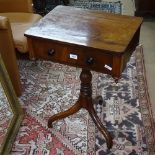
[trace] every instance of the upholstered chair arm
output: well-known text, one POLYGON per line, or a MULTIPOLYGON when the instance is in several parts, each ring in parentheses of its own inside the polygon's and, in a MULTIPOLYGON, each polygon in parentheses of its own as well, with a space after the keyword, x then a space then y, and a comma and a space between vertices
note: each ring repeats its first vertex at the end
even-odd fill
POLYGON ((6 17, 0 16, 0 30, 5 29, 9 28, 8 27, 8 19, 6 17))
POLYGON ((33 0, 0 0, 0 12, 33 12, 32 1, 33 0))
POLYGON ((14 45, 13 39, 12 32, 11 28, 10 23, 7 17, 0 16, 0 52, 4 62, 6 68, 8 72, 14 88, 17 95, 18 96, 22 95, 21 94, 21 86, 19 74, 16 58, 15 50, 14 45))

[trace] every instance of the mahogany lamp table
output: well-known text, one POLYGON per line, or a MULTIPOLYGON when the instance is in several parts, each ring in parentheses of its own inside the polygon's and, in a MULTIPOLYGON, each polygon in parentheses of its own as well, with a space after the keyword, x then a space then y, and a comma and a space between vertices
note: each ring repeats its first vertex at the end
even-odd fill
POLYGON ((95 110, 93 106, 92 91, 92 86, 91 82, 92 78, 91 70, 111 75, 117 82, 131 55, 134 50, 139 42, 140 27, 142 22, 142 18, 112 14, 99 11, 94 11, 77 8, 66 6, 58 6, 54 9, 36 24, 25 32, 25 36, 27 37, 28 41, 30 58, 34 59, 38 58, 68 65, 82 68, 82 71, 80 75, 81 85, 79 97, 76 103, 72 107, 65 111, 54 115, 49 118, 48 123, 48 127, 52 127, 52 123, 56 120, 64 118, 75 113, 81 109, 81 108, 85 108, 89 113, 92 119, 105 138, 109 149, 112 147, 112 138, 108 131, 103 125, 97 115, 95 110))

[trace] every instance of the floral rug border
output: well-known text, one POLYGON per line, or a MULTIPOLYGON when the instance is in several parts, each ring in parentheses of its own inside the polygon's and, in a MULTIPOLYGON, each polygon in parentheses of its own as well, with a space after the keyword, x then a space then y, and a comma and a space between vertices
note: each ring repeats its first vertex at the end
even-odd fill
POLYGON ((135 52, 136 62, 136 69, 138 70, 137 74, 139 90, 139 95, 141 111, 143 122, 145 132, 147 139, 148 148, 150 152, 151 152, 155 151, 155 121, 153 117, 153 114, 152 107, 148 90, 148 88, 146 76, 145 62, 144 61, 143 46, 141 45, 137 48, 139 48, 139 52, 135 52))

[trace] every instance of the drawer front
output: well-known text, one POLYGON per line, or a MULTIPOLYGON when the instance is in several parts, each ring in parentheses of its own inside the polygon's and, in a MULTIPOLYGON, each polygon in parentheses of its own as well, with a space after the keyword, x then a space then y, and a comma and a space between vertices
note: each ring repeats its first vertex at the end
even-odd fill
POLYGON ((90 49, 90 50, 83 47, 72 46, 70 45, 60 43, 56 43, 49 41, 35 40, 33 43, 34 53, 35 51, 35 57, 41 59, 47 60, 51 60, 51 61, 65 64, 77 67, 84 68, 101 72, 111 74, 112 70, 112 56, 104 53, 100 51, 94 49, 90 49))

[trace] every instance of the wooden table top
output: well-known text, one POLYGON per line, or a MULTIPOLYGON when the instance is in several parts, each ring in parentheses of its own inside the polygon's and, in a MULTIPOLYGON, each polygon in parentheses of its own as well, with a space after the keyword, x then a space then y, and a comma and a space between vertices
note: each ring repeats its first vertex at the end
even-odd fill
POLYGON ((125 50, 132 39, 135 33, 140 26, 142 22, 142 18, 122 15, 118 15, 109 13, 106 13, 102 11, 98 11, 86 10, 78 8, 67 6, 58 6, 54 9, 36 24, 25 32, 25 35, 29 37, 29 36, 42 38, 49 39, 56 41, 61 42, 78 45, 79 46, 85 46, 106 51, 121 53, 126 51, 125 50))

